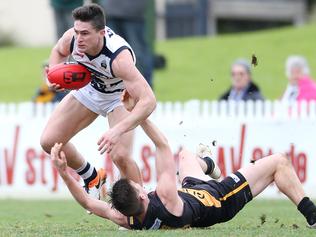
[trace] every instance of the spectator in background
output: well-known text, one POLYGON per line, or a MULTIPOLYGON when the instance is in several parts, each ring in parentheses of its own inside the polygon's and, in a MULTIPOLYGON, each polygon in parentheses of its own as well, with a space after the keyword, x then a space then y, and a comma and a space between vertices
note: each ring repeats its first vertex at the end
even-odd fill
POLYGON ((46 67, 48 67, 48 61, 46 61, 43 63, 42 70, 43 80, 41 86, 37 89, 35 94, 33 97, 32 101, 38 103, 58 102, 60 101, 67 95, 68 91, 56 91, 49 89, 46 82, 45 71, 46 67))
POLYGON ((301 56, 294 55, 288 57, 285 65, 286 69, 286 75, 288 79, 288 85, 282 97, 282 101, 289 101, 291 102, 304 100, 308 101, 312 100, 316 100, 316 82, 311 78, 310 73, 310 69, 307 62, 305 58, 301 56))
POLYGON ((50 2, 54 12, 54 16, 55 20, 57 39, 59 39, 64 33, 64 32, 73 27, 73 25, 72 10, 78 7, 83 5, 84 1, 85 0, 50 0, 50 2))
POLYGON ((153 86, 152 82, 153 60, 153 54, 148 43, 146 39, 146 26, 145 15, 147 8, 149 0, 99 0, 99 3, 104 7, 106 14, 107 25, 116 33, 123 37, 130 44, 134 51, 136 55, 136 65, 147 81, 150 86, 153 86))
POLYGON ((244 101, 251 100, 262 100, 264 99, 257 85, 252 81, 251 68, 250 64, 245 60, 243 59, 238 59, 232 64, 231 69, 231 74, 232 84, 231 88, 223 94, 220 98, 220 100, 233 100, 237 101, 244 100, 244 101))

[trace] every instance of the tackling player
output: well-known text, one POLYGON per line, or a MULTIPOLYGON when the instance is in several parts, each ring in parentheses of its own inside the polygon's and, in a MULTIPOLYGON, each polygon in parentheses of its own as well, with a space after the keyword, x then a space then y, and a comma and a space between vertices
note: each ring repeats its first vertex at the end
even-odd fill
MULTIPOLYGON (((139 167, 131 157, 133 135, 131 130, 150 115, 156 106, 155 96, 144 78, 135 66, 135 55, 129 44, 122 38, 105 25, 105 18, 102 8, 95 4, 88 4, 73 10, 74 27, 65 32, 51 51, 49 62, 49 67, 64 62, 70 56, 76 61, 89 69, 92 73, 92 80, 90 84, 78 90, 71 91, 61 102, 53 112, 42 134, 40 143, 43 149, 49 153, 56 142, 64 144, 62 149, 66 155, 68 165, 75 170, 83 178, 87 192, 98 197, 101 186, 105 181, 105 174, 102 169, 98 172, 89 164, 69 141, 73 136, 89 125, 100 115, 107 117, 110 129, 103 134, 97 143, 101 154, 108 151, 112 159, 119 169, 122 176, 130 179, 137 183, 142 183, 139 167), (120 99, 122 92, 125 88, 137 102, 133 112, 127 112, 122 105, 120 99)), ((61 85, 49 84, 50 87, 59 90, 61 85)))
MULTIPOLYGON (((53 162, 74 198, 86 209, 99 216, 110 220, 121 226, 130 229, 157 229, 164 228, 205 227, 230 220, 249 202, 266 188, 274 182, 280 191, 286 195, 297 207, 300 212, 304 215, 310 227, 316 228, 316 206, 306 195, 289 159, 284 154, 276 154, 265 157, 245 167, 230 175, 220 182, 211 179, 205 174, 210 171, 214 176, 214 162, 207 156, 197 160, 195 155, 185 149, 179 154, 179 176, 183 186, 177 191, 175 164, 171 150, 166 139, 162 133, 147 119, 141 123, 142 128, 156 146, 156 162, 157 186, 155 191, 148 193, 138 184, 125 178, 119 180, 112 186, 111 199, 112 205, 99 200, 91 199, 67 172, 67 166, 65 154, 61 152, 62 144, 55 144, 51 153, 53 162)), ((135 106, 134 100, 125 92, 124 97, 125 106, 130 110, 135 106)))

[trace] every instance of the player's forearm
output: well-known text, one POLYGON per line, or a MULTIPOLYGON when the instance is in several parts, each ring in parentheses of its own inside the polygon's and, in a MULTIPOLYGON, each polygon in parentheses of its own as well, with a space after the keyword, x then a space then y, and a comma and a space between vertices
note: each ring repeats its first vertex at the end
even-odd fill
POLYGON ((89 198, 87 194, 84 190, 79 184, 69 173, 64 173, 66 174, 60 174, 64 182, 67 186, 70 192, 75 199, 83 208, 87 209, 88 204, 88 200, 89 198))
POLYGON ((157 148, 164 146, 168 146, 168 142, 166 138, 160 130, 148 119, 142 121, 140 125, 146 134, 153 142, 157 148))
POLYGON ((111 207, 111 205, 107 203, 100 200, 95 200, 88 196, 88 195, 80 185, 70 174, 66 173, 67 174, 61 174, 61 176, 75 200, 85 209, 90 211, 96 215, 110 220, 120 225, 123 225, 126 218, 120 218, 121 216, 114 211, 111 207))
POLYGON ((142 122, 152 113, 155 108, 156 104, 156 101, 154 97, 153 98, 149 97, 150 98, 140 98, 140 99, 134 108, 126 118, 116 125, 121 134, 122 134, 133 129, 138 126, 142 122))
POLYGON ((152 140, 156 147, 156 172, 159 180, 160 175, 167 172, 168 173, 172 176, 176 174, 175 162, 174 161, 172 152, 168 143, 168 141, 162 132, 148 119, 147 119, 140 124, 144 131, 151 140, 152 140))

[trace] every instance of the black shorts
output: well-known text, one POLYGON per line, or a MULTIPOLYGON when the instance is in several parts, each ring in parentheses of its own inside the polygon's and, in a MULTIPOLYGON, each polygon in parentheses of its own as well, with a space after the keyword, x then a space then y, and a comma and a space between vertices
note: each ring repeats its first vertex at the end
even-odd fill
POLYGON ((217 200, 219 205, 215 205, 211 207, 208 207, 201 205, 203 215, 199 221, 193 225, 196 226, 209 226, 218 223, 227 221, 233 218, 245 205, 247 203, 252 200, 252 194, 248 183, 242 174, 237 172, 226 177, 223 181, 219 182, 214 180, 206 181, 191 177, 185 177, 182 183, 182 187, 191 189, 200 190, 204 190, 206 191, 217 200))

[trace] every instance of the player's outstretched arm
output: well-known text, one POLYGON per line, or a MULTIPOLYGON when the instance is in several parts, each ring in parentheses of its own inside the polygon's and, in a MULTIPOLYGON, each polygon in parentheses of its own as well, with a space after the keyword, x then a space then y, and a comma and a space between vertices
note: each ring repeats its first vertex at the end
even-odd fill
MULTIPOLYGON (((156 158, 155 162, 156 170, 158 181, 156 191, 158 195, 166 207, 172 214, 181 216, 183 209, 183 203, 178 195, 176 181, 176 168, 174 158, 166 137, 164 135, 148 118, 140 124, 144 131, 147 135, 152 141, 156 147, 156 158)), ((122 97, 122 101, 126 109, 129 111, 133 110, 135 105, 136 105, 136 101, 129 95, 127 91, 124 91, 122 97)))
POLYGON ((157 177, 158 181, 156 191, 161 200, 169 212, 177 216, 181 216, 183 212, 183 202, 179 196, 177 191, 176 178, 176 168, 174 158, 166 137, 162 133, 149 119, 147 119, 141 123, 141 126, 150 139, 153 141, 156 147, 156 158, 155 162, 157 177))
POLYGON ((129 228, 126 216, 125 216, 119 212, 112 208, 110 204, 103 201, 94 199, 89 196, 83 189, 79 184, 67 171, 67 164, 65 155, 63 151, 61 151, 62 144, 56 144, 51 148, 51 156, 52 160, 60 175, 64 181, 72 195, 81 206, 87 210, 99 216, 110 220, 119 225, 124 227, 129 228))

